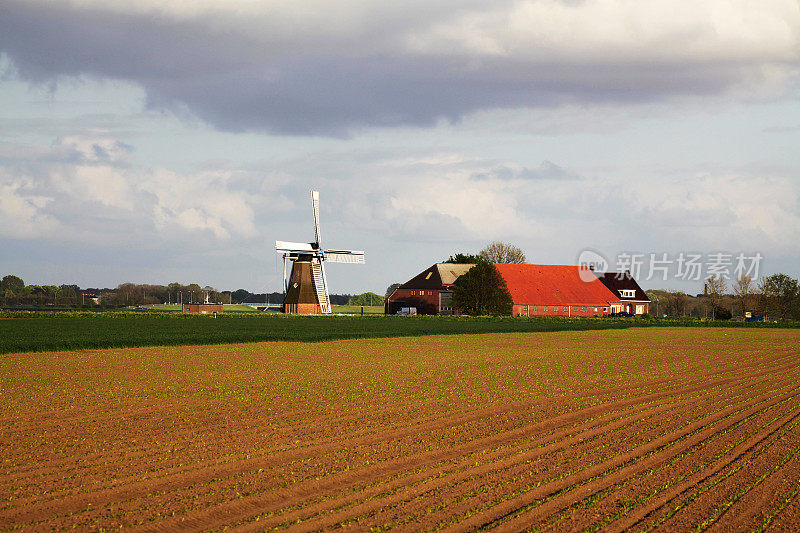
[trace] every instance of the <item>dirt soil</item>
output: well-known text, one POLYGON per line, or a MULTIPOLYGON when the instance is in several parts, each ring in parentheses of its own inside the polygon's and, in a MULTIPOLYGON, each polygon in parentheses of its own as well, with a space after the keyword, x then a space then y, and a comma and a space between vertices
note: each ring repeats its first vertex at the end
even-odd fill
POLYGON ((800 332, 789 330, 659 328, 626 330, 357 340, 314 344, 270 343, 217 346, 118 349, 0 356, 0 530, 131 529, 169 531, 223 529, 258 531, 275 528, 302 531, 334 528, 468 531, 482 528, 513 532, 526 529, 635 531, 666 530, 793 530, 800 512, 800 332))

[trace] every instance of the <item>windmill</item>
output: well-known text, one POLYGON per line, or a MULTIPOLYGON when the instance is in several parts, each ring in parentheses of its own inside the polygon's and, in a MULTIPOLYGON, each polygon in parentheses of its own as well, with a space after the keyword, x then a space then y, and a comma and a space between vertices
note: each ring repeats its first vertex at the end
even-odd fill
POLYGON ((315 240, 309 243, 303 243, 276 241, 276 252, 283 254, 284 268, 284 312, 290 313, 329 314, 331 310, 327 280, 324 266, 325 262, 349 263, 364 264, 364 251, 346 250, 322 250, 319 217, 319 191, 311 191, 312 206, 314 218, 315 240), (286 269, 287 259, 292 261, 292 268, 288 279, 286 269))

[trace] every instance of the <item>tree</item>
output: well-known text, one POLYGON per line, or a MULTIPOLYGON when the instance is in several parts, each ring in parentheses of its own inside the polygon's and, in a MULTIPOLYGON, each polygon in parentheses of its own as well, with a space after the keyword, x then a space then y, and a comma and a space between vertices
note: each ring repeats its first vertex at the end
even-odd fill
POLYGON ((481 256, 472 254, 456 253, 458 254, 452 255, 444 263, 467 264, 473 264, 477 263, 481 260, 481 256))
POLYGON ((480 253, 481 258, 492 263, 526 263, 526 257, 520 248, 510 244, 495 241, 486 246, 480 253))
POLYGON ((385 298, 389 298, 394 291, 402 285, 401 283, 393 283, 387 287, 385 294, 385 298))
POLYGON ((720 276, 711 276, 706 280, 705 287, 705 292, 711 305, 712 320, 716 319, 716 311, 719 306, 719 302, 727 289, 727 282, 720 276))
POLYGON ((745 317, 748 307, 749 301, 754 291, 754 287, 752 281, 752 277, 746 274, 742 274, 734 283, 732 287, 733 293, 738 299, 742 317, 745 317))
POLYGON ((348 305, 361 306, 374 306, 383 305, 384 298, 374 293, 370 292, 365 293, 351 296, 348 302, 348 305))
POLYGON ((800 288, 798 281, 782 273, 778 273, 767 277, 763 281, 763 294, 766 300, 767 305, 782 321, 791 317, 796 306, 800 293, 800 288))
POLYGON ((74 285, 61 285, 60 290, 59 299, 61 304, 77 305, 79 298, 79 287, 77 291, 74 285))
POLYGON ((453 308, 459 312, 471 315, 512 315, 512 299, 505 282, 498 270, 493 264, 487 261, 481 261, 456 280, 453 289, 453 308))
POLYGON ((12 275, 5 275, 0 282, 0 293, 4 293, 10 290, 12 294, 17 295, 21 294, 24 290, 25 286, 23 280, 16 276, 12 275))

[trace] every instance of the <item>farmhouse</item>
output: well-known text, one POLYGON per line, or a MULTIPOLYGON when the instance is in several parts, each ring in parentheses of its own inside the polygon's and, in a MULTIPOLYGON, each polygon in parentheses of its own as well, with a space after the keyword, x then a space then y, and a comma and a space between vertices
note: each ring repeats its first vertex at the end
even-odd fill
POLYGON ((621 303, 620 307, 614 308, 614 312, 625 312, 634 315, 641 315, 649 313, 649 309, 650 301, 646 294, 631 275, 629 271, 624 272, 617 272, 595 273, 600 281, 615 295, 620 299, 621 303))
MULTIPOLYGON (((512 312, 513 316, 604 316, 623 309, 623 304, 618 296, 604 285, 591 270, 584 267, 563 265, 502 264, 496 263, 496 267, 505 281, 513 302, 512 312)), ((396 314, 404 309, 414 309, 417 314, 453 314, 452 300, 453 286, 457 279, 471 268, 472 264, 437 263, 397 288, 385 301, 386 314, 396 314)))
POLYGON ((223 313, 223 305, 220 303, 184 303, 183 306, 183 313, 198 313, 202 314, 215 313, 223 313))
POLYGON ((385 313, 390 314, 398 314, 403 309, 415 309, 416 314, 429 314, 452 315, 452 286, 458 278, 472 268, 473 264, 437 263, 427 269, 399 287, 385 300, 385 313))

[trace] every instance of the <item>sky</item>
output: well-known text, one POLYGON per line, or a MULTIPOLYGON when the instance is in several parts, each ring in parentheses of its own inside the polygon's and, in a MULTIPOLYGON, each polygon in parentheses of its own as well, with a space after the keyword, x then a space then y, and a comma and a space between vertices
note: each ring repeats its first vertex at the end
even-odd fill
POLYGON ((366 265, 328 264, 331 293, 382 292, 457 252, 475 253, 495 239, 521 247, 531 263, 575 264, 593 256, 611 270, 634 269, 643 287, 701 292, 705 274, 800 275, 800 7, 798 0, 646 0, 344 1, 195 0, 4 0, 0 6, 0 275, 15 274, 29 284, 77 284, 83 287, 114 287, 122 283, 198 283, 223 290, 280 291, 284 272, 273 242, 314 240, 310 190, 320 190, 322 246, 366 251, 366 265))

